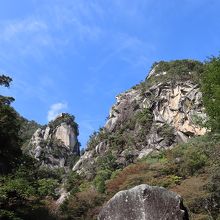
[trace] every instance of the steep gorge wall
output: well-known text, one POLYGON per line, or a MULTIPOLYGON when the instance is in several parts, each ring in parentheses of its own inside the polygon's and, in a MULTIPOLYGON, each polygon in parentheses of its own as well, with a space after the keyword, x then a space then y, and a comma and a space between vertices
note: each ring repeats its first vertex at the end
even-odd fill
POLYGON ((207 129, 200 127, 197 123, 198 119, 203 120, 206 116, 204 112, 204 108, 202 102, 202 94, 199 88, 199 83, 193 78, 198 77, 202 68, 202 64, 196 61, 179 61, 178 65, 171 62, 166 65, 160 63, 155 66, 150 73, 146 81, 121 94, 116 97, 116 104, 111 108, 109 116, 104 128, 94 135, 88 143, 86 151, 72 169, 87 176, 91 176, 94 172, 97 166, 98 157, 99 158, 110 153, 115 157, 118 165, 125 166, 139 158, 141 158, 153 151, 163 149, 169 148, 178 143, 185 142, 190 138, 197 135, 204 135, 207 129))

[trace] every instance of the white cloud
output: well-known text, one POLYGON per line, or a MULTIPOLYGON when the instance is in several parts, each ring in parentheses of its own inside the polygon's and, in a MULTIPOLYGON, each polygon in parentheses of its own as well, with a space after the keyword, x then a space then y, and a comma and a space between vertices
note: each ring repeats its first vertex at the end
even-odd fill
POLYGON ((51 105, 47 115, 48 122, 49 121, 53 120, 57 115, 58 115, 68 108, 68 107, 67 103, 58 102, 58 103, 53 104, 51 105))
POLYGON ((6 21, 4 25, 3 23, 3 28, 2 32, 1 37, 2 38, 7 41, 13 40, 15 38, 19 36, 17 35, 24 34, 35 34, 39 32, 46 31, 47 31, 48 28, 46 23, 40 20, 38 20, 31 18, 32 19, 28 18, 27 19, 11 21, 6 21))

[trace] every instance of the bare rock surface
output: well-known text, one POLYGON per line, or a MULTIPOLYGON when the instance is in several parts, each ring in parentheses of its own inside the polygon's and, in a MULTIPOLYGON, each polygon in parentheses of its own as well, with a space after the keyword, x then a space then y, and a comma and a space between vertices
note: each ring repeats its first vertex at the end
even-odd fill
MULTIPOLYGON (((163 77, 167 77, 168 73, 162 70, 158 72, 155 68, 159 65, 152 69, 146 81, 141 83, 127 91, 120 94, 116 97, 116 102, 110 110, 109 116, 103 128, 91 138, 87 146, 85 154, 81 156, 79 160, 73 168, 73 170, 81 174, 84 173, 87 177, 94 173, 98 159, 106 155, 110 152, 116 158, 119 165, 123 167, 136 160, 144 157, 153 151, 158 151, 171 148, 178 143, 186 142, 192 137, 206 134, 206 129, 199 126, 198 120, 204 120, 206 117, 205 110, 202 101, 202 95, 198 83, 191 78, 192 72, 184 73, 176 73, 179 75, 185 74, 184 79, 174 80, 171 77, 166 80, 157 80, 163 77)), ((190 62, 186 65, 191 66, 190 62)))
MULTIPOLYGON (((142 96, 139 89, 133 89, 121 94, 116 97, 117 101, 115 105, 111 109, 108 119, 104 127, 104 131, 109 134, 117 133, 133 116, 145 109, 150 109, 153 118, 151 125, 145 125, 150 127, 148 132, 143 134, 142 139, 138 141, 138 138, 143 130, 143 126, 139 126, 137 122, 133 129, 127 131, 128 134, 135 139, 135 144, 131 145, 127 144, 123 147, 126 149, 132 148, 131 152, 136 149, 134 157, 141 158, 147 155, 154 150, 165 149, 171 147, 176 143, 187 142, 188 139, 194 136, 203 135, 206 133, 206 129, 198 126, 195 122, 195 117, 205 118, 204 108, 202 102, 202 95, 198 86, 189 81, 187 82, 177 82, 175 86, 169 83, 155 85, 149 88, 147 92, 142 96), (169 131, 164 128, 169 127, 169 131)), ((96 145, 95 149, 87 149, 86 153, 82 155, 80 159, 73 169, 81 173, 85 172, 90 165, 95 163, 96 158, 105 154, 112 145, 107 140, 102 140, 96 145)))
POLYGON ((40 161, 42 165, 53 168, 67 167, 68 159, 73 156, 79 156, 79 143, 77 138, 78 134, 78 129, 77 125, 74 121, 74 118, 68 114, 62 114, 48 124, 48 125, 43 127, 36 130, 31 139, 29 145, 29 153, 36 159, 40 161))
POLYGON ((151 186, 143 184, 128 190, 118 192, 115 196, 108 201, 101 211, 98 217, 98 220, 188 220, 189 218, 187 210, 184 206, 181 197, 177 194, 173 192, 167 190, 161 187, 151 186))

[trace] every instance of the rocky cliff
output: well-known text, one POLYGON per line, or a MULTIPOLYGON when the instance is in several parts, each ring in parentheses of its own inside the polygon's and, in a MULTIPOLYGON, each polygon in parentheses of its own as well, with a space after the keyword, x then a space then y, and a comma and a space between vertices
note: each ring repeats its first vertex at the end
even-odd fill
POLYGON ((97 166, 97 161, 105 155, 111 154, 115 157, 117 165, 123 167, 147 155, 151 152, 172 147, 177 143, 185 142, 190 138, 197 135, 201 135, 205 134, 206 130, 198 125, 198 121, 202 121, 206 116, 204 112, 204 108, 202 102, 202 94, 199 87, 199 79, 203 68, 203 64, 199 62, 190 60, 179 60, 177 61, 155 63, 152 68, 145 81, 135 86, 129 90, 121 94, 116 97, 116 104, 111 108, 109 116, 104 127, 98 132, 93 134, 89 142, 85 153, 75 165, 72 169, 79 173, 83 173, 87 176, 93 175, 97 166))
POLYGON ((158 219, 167 220, 188 220, 189 218, 187 210, 183 205, 181 197, 175 193, 169 191, 162 187, 153 187, 143 184, 128 190, 118 192, 113 198, 108 201, 101 211, 98 217, 98 220, 152 220, 160 220, 158 219))
POLYGON ((43 166, 52 167, 50 168, 70 167, 77 156, 79 156, 80 151, 79 148, 79 143, 77 138, 78 134, 78 125, 74 122, 74 117, 68 114, 62 113, 56 118, 47 125, 37 129, 33 135, 27 148, 29 153, 35 158, 40 161, 43 166))

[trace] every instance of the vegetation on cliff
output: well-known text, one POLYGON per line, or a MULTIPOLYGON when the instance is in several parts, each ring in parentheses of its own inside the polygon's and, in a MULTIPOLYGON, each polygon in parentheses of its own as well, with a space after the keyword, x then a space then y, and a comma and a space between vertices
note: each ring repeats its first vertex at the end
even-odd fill
MULTIPOLYGON (((0 141, 1 145, 0 154, 1 163, 0 192, 0 218, 5 219, 74 219, 96 219, 104 203, 120 190, 127 189, 143 183, 165 187, 178 193, 183 197, 193 220, 220 219, 220 174, 220 138, 219 134, 220 114, 219 110, 220 102, 220 57, 214 57, 204 63, 188 60, 155 63, 153 66, 155 73, 134 89, 141 89, 144 97, 149 85, 162 82, 166 83, 171 80, 185 82, 189 80, 202 85, 203 99, 209 119, 205 125, 210 131, 206 135, 189 139, 188 143, 182 144, 174 143, 174 128, 167 123, 156 129, 159 135, 169 146, 173 145, 173 149, 153 151, 148 156, 138 159, 135 155, 135 150, 146 143, 146 136, 149 132, 154 118, 151 108, 140 109, 121 124, 116 126, 113 131, 108 131, 103 128, 98 132, 93 134, 88 143, 88 150, 94 150, 95 162, 90 164, 90 170, 92 175, 88 177, 73 171, 66 172, 62 169, 54 169, 42 168, 37 161, 21 152, 21 148, 26 144, 32 133, 39 125, 22 120, 10 105, 14 98, 0 96, 0 141), (55 203, 59 196, 59 191, 61 187, 69 192, 69 196, 60 207, 55 203), (109 150, 102 154, 97 153, 103 145, 99 143, 105 143, 109 150), (165 72, 167 74, 159 74, 165 72)), ((78 127, 73 118, 68 114, 63 116, 62 120, 72 125, 78 131, 78 127)), ((0 76, 0 84, 8 87, 11 81, 10 77, 0 76)), ((60 123, 60 117, 49 124, 50 128, 56 127, 60 123)), ((57 149, 54 147, 54 155, 57 149)), ((134 102, 133 108, 137 107, 134 102)))
MULTIPOLYGON (((138 134, 140 135, 143 131, 147 131, 148 127, 144 127, 150 124, 151 119, 149 109, 144 112, 140 112, 136 115, 131 116, 126 122, 122 124, 113 132, 109 133, 102 129, 91 137, 88 145, 90 149, 95 149, 100 142, 107 141, 111 150, 100 158, 98 156, 96 166, 92 168, 95 176, 89 181, 82 181, 77 193, 71 194, 68 200, 65 201, 65 207, 70 207, 75 205, 77 200, 81 204, 86 204, 93 200, 93 206, 87 206, 80 215, 83 206, 78 207, 74 212, 70 212, 65 208, 65 215, 70 218, 95 219, 97 214, 100 210, 100 204, 96 203, 94 198, 101 197, 104 201, 108 201, 114 194, 121 190, 128 189, 134 186, 145 183, 151 185, 156 185, 165 187, 178 193, 184 198, 185 202, 189 209, 192 219, 218 219, 220 210, 220 194, 219 190, 220 180, 218 176, 219 165, 220 138, 217 132, 213 132, 209 133, 204 136, 193 138, 187 143, 183 144, 176 144, 174 148, 166 151, 154 151, 146 157, 139 160, 128 160, 131 165, 125 166, 121 166, 116 163, 117 157, 113 156, 115 151, 124 151, 124 146, 128 146, 128 142, 132 145, 136 143, 139 136, 137 135, 132 138, 132 132, 135 128, 136 123, 143 126, 138 134), (95 188, 98 195, 90 198, 88 195, 95 188), (88 196, 86 200, 80 197, 80 192, 88 196)), ((145 82, 135 87, 135 89, 142 89, 144 93, 149 84, 147 83, 152 83, 172 81, 178 80, 183 82, 189 80, 204 85, 209 86, 210 82, 206 80, 208 76, 207 70, 211 64, 208 62, 204 64, 195 61, 183 60, 185 61, 161 62, 156 64, 155 74, 166 71, 167 74, 158 76, 153 75, 145 82), (143 84, 148 85, 143 89, 143 84)), ((168 139, 172 145, 173 135, 172 126, 166 124, 158 130, 160 135, 168 139)), ((129 148, 127 148, 127 157, 129 157, 129 148)), ((216 104, 213 108, 219 108, 216 104)), ((220 71, 218 70, 218 76, 220 76, 220 71)), ((205 107, 207 105, 204 98, 205 107)), ((217 81, 212 83, 219 83, 217 81)))

